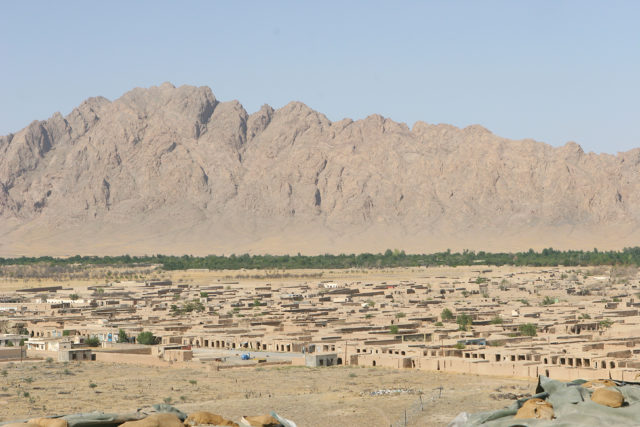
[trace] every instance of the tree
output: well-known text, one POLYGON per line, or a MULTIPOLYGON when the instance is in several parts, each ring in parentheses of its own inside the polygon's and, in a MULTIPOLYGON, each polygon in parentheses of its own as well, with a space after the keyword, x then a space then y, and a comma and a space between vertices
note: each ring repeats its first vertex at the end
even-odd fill
POLYGON ((78 295, 74 293, 75 294, 72 294, 70 295, 70 299, 73 301, 75 301, 79 299, 79 296, 78 295))
POLYGON ((98 337, 94 336, 91 336, 85 339, 85 344, 90 347, 96 347, 100 346, 100 341, 98 337))
POLYGON ((390 325, 389 330, 390 333, 393 334, 398 334, 399 330, 398 326, 396 325, 390 325))
POLYGON ((117 342, 120 343, 127 343, 129 342, 129 338, 125 331, 123 329, 119 329, 117 342))
POLYGON ((530 336, 532 337, 537 335, 537 326, 534 324, 530 323, 526 323, 519 326, 519 328, 518 328, 520 332, 523 336, 530 336))
POLYGON ((471 325, 473 320, 471 316, 467 314, 461 314, 457 316, 456 321, 459 326, 460 331, 461 330, 467 330, 470 325, 471 325))
POLYGON ((139 344, 150 345, 154 345, 156 341, 156 337, 150 332, 140 332, 142 333, 138 334, 137 341, 139 344))
POLYGON ((442 310, 441 315, 442 320, 445 321, 453 320, 454 318, 453 314, 450 309, 446 308, 442 310))
POLYGON ((599 322, 599 327, 602 329, 606 329, 612 326, 613 322, 612 321, 608 319, 604 319, 599 322))

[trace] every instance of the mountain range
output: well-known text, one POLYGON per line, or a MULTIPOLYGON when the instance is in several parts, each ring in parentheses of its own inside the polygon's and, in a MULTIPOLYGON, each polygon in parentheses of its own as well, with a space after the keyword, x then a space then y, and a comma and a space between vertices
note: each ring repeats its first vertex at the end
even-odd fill
POLYGON ((613 249, 638 245, 640 234, 640 148, 614 155, 586 153, 574 142, 557 148, 531 139, 513 140, 498 137, 478 124, 462 128, 444 124, 415 123, 412 128, 376 114, 360 120, 345 119, 335 122, 300 102, 292 102, 277 110, 267 105, 250 115, 238 101, 219 102, 208 87, 164 85, 134 89, 113 102, 101 97, 89 98, 65 117, 58 112, 45 121, 35 121, 17 133, 0 137, 0 256, 45 255, 291 253, 379 252, 391 247, 413 252, 466 249, 504 251, 549 247, 561 249, 613 249))

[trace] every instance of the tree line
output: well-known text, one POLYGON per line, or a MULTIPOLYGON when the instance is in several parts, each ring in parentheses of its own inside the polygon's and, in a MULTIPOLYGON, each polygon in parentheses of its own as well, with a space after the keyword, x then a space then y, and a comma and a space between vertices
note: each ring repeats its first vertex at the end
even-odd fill
POLYGON ((594 249, 590 251, 574 250, 561 251, 549 248, 538 251, 531 250, 524 252, 500 252, 496 253, 465 250, 461 252, 446 251, 429 254, 408 254, 401 250, 388 250, 382 253, 303 255, 255 255, 243 254, 197 256, 188 255, 180 256, 161 255, 129 256, 77 256, 61 258, 47 256, 39 257, 0 258, 0 266, 44 264, 53 265, 140 266, 160 265, 165 270, 205 269, 218 270, 259 269, 263 270, 286 269, 327 269, 412 267, 425 266, 503 265, 522 266, 559 266, 640 265, 640 246, 614 251, 601 251, 594 249))

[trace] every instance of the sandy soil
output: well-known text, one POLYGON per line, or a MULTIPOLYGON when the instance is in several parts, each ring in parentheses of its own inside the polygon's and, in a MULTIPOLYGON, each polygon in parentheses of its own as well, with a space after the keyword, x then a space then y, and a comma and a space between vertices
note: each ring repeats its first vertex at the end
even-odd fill
POLYGON ((472 412, 500 408, 509 404, 509 400, 494 400, 488 395, 501 387, 501 392, 526 393, 534 390, 535 384, 524 380, 424 372, 409 370, 404 371, 355 367, 312 368, 300 367, 278 367, 230 369, 217 371, 203 364, 202 369, 181 369, 149 367, 92 362, 66 363, 0 363, 0 422, 30 417, 91 411, 95 410, 125 412, 169 400, 183 411, 206 410, 218 413, 237 421, 243 415, 257 415, 273 410, 303 426, 363 425, 370 426, 386 426, 404 419, 404 411, 408 409, 409 426, 444 426, 461 410, 472 412), (413 392, 371 397, 370 392, 381 389, 405 389, 413 392), (423 393, 424 411, 419 411, 419 392, 423 393), (430 398, 439 395, 438 387, 442 387, 442 396, 432 403, 430 398))

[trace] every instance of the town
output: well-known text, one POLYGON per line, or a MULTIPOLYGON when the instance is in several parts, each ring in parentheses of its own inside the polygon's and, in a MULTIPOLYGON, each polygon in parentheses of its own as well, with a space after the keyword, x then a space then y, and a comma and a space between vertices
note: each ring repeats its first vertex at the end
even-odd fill
POLYGON ((535 379, 540 375, 562 380, 607 378, 634 381, 640 361, 636 347, 640 339, 640 292, 636 267, 473 267, 403 268, 383 270, 350 270, 257 279, 243 272, 212 276, 208 271, 185 271, 181 278, 132 281, 119 280, 82 287, 50 286, 27 287, 3 293, 0 298, 0 322, 5 333, 0 336, 0 361, 40 360, 112 362, 154 366, 182 366, 207 364, 220 369, 251 366, 286 365, 318 367, 345 365, 527 378, 535 379))

